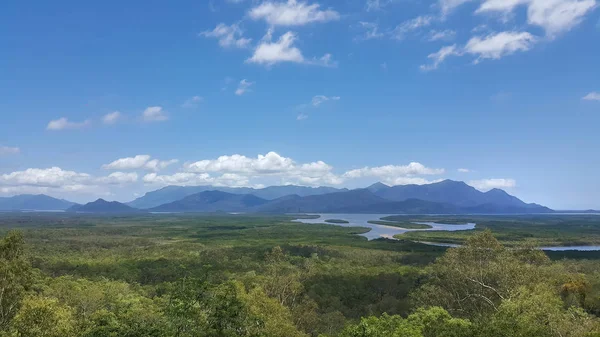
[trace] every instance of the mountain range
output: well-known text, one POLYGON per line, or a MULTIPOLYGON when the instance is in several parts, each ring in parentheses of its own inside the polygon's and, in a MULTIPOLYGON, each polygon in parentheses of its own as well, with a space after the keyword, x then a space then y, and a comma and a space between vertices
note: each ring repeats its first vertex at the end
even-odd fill
POLYGON ((183 199, 187 196, 206 191, 219 191, 234 194, 250 194, 264 199, 271 200, 290 195, 307 196, 325 194, 343 191, 348 191, 348 189, 338 189, 330 187, 311 187, 289 185, 285 186, 272 186, 260 189, 248 188, 243 187, 239 188, 208 186, 168 186, 155 191, 149 192, 142 196, 126 204, 132 207, 142 209, 148 209, 183 199))
POLYGON ((499 189, 482 192, 460 181, 445 180, 440 182, 426 185, 416 185, 388 186, 382 183, 376 183, 366 188, 353 190, 324 187, 315 188, 298 186, 274 186, 261 189, 202 186, 189 187, 171 186, 147 193, 142 197, 125 204, 117 202, 110 202, 100 199, 84 205, 80 205, 46 196, 20 196, 9 198, 0 198, 0 210, 36 209, 41 210, 55 209, 76 212, 103 213, 129 213, 145 211, 154 212, 235 212, 258 213, 361 213, 410 214, 502 214, 549 213, 554 211, 538 204, 529 204, 499 189), (32 200, 39 200, 40 204, 34 204, 32 200), (18 201, 29 199, 28 203, 18 201), (12 203, 6 202, 10 198, 12 203))
POLYGON ((142 212, 142 210, 136 209, 119 202, 114 201, 110 202, 103 199, 97 199, 96 201, 92 202, 82 205, 74 205, 67 209, 68 212, 91 213, 131 213, 142 212))
POLYGON ((65 210, 76 204, 62 199, 58 199, 45 195, 34 195, 24 194, 11 197, 0 197, 0 211, 9 211, 32 210, 46 211, 59 210, 65 210))

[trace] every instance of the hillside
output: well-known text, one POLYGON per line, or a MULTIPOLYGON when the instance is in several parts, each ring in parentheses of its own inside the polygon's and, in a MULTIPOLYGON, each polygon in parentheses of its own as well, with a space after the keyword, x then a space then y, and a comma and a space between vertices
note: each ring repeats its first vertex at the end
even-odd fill
POLYGON ((44 211, 61 210, 65 210, 76 204, 66 200, 54 198, 46 195, 41 194, 39 195, 19 195, 11 197, 0 197, 0 211, 37 210, 44 211))
POLYGON ((524 208, 530 207, 535 208, 535 205, 529 205, 517 198, 499 189, 493 189, 486 192, 482 192, 460 181, 445 180, 440 182, 426 185, 403 185, 386 188, 379 188, 374 192, 380 197, 394 201, 403 201, 409 199, 417 199, 427 201, 450 204, 460 207, 472 207, 480 205, 489 204, 505 207, 524 208))
POLYGON ((133 208, 121 203, 115 201, 109 202, 103 199, 99 199, 95 201, 88 203, 84 205, 76 205, 71 207, 66 211, 73 212, 96 213, 133 213, 140 212, 140 210, 133 208))
POLYGON ((291 195, 305 196, 318 195, 343 191, 349 191, 346 189, 338 189, 330 187, 311 187, 289 185, 285 186, 271 186, 260 189, 248 188, 240 188, 205 186, 168 186, 158 190, 146 193, 145 195, 128 203, 129 206, 141 209, 147 209, 180 200, 188 196, 205 191, 219 191, 234 194, 251 194, 260 198, 268 200, 272 200, 291 195))
POLYGON ((188 196, 180 200, 162 205, 157 207, 151 208, 150 211, 157 212, 245 212, 253 208, 264 204, 268 202, 267 200, 248 194, 241 195, 228 193, 220 191, 206 191, 188 196))
POLYGON ((316 195, 290 199, 286 200, 275 200, 255 209, 254 211, 270 213, 291 213, 314 212, 319 213, 336 212, 343 209, 348 210, 389 202, 389 201, 379 197, 366 189, 361 189, 344 192, 340 192, 321 195, 316 195))

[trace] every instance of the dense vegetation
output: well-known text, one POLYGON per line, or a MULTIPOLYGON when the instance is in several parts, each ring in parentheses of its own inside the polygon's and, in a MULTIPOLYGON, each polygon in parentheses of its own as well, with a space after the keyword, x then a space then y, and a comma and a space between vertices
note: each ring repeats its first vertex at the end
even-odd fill
POLYGON ((375 220, 371 220, 367 223, 378 225, 382 225, 396 227, 406 229, 429 229, 433 227, 431 226, 426 224, 410 222, 403 222, 387 221, 375 220))
POLYGON ((465 247, 447 250, 406 241, 384 240, 367 241, 356 234, 367 229, 324 225, 308 225, 290 222, 288 217, 236 216, 222 215, 200 216, 177 216, 97 217, 77 215, 2 214, 0 221, 0 336, 62 337, 77 336, 318 336, 341 337, 418 336, 571 336, 600 336, 600 262, 592 259, 550 259, 542 252, 523 244, 516 248, 505 248, 490 231, 478 230, 468 233, 465 247))
POLYGON ((346 220, 336 219, 328 219, 323 222, 335 224, 347 224, 350 222, 346 220))

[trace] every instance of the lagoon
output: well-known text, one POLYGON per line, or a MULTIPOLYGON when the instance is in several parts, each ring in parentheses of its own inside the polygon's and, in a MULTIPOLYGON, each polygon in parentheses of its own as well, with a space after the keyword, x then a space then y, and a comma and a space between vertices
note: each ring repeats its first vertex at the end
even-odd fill
POLYGON ((425 229, 405 229, 391 226, 372 224, 367 222, 379 220, 383 217, 389 216, 392 214, 319 214, 319 218, 313 219, 298 219, 293 221, 308 224, 326 224, 347 227, 363 227, 370 228, 370 231, 359 235, 363 236, 370 240, 381 238, 393 239, 394 235, 401 234, 411 231, 449 231, 470 230, 474 229, 476 224, 472 223, 460 224, 446 224, 430 222, 414 222, 418 224, 425 224, 431 226, 431 228, 425 229), (347 223, 333 224, 324 222, 327 219, 337 219, 349 221, 347 223))

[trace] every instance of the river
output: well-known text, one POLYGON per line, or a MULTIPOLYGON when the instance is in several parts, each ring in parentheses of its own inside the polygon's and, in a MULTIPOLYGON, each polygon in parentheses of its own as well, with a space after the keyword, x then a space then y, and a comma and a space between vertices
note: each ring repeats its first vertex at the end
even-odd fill
MULTIPOLYGON (((370 228, 370 231, 359 235, 363 236, 370 240, 382 238, 394 239, 394 235, 401 234, 411 231, 454 231, 473 230, 477 224, 472 223, 458 224, 447 224, 431 222, 414 222, 418 224, 425 224, 433 227, 428 229, 406 229, 390 226, 371 224, 367 221, 376 221, 392 214, 319 214, 319 218, 315 219, 298 219, 293 221, 308 224, 326 224, 347 227, 363 227, 370 228), (345 220, 349 223, 336 224, 324 222, 328 219, 345 220)), ((546 247, 540 247, 540 249, 550 251, 600 251, 600 246, 550 246, 546 247)), ((435 246, 452 247, 457 247, 460 245, 445 243, 421 242, 422 243, 435 246)))

